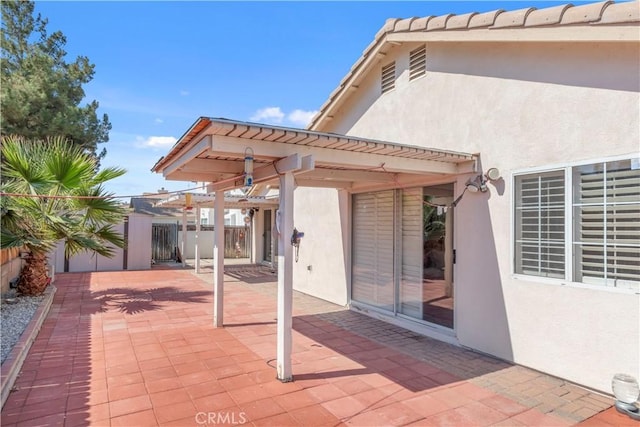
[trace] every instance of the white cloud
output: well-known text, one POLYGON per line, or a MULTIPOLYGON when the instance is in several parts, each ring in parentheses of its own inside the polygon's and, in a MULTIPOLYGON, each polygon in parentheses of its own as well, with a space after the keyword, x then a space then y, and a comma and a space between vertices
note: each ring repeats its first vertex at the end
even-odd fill
POLYGON ((285 116, 280 107, 266 107, 255 112, 253 116, 249 120, 258 122, 263 121, 270 123, 281 123, 285 116))
POLYGON ((181 90, 180 93, 181 96, 187 96, 191 93, 190 92, 185 90, 181 90))
POLYGON ((138 146, 145 147, 157 148, 170 147, 174 145, 177 140, 175 137, 169 136, 151 136, 146 138, 140 137, 136 138, 138 146))
POLYGON ((154 121, 155 123, 160 124, 164 122, 164 120, 160 118, 156 118, 154 121))
POLYGON ((312 119, 317 113, 317 111, 306 111, 298 109, 294 109, 291 113, 288 114, 287 119, 292 123, 300 126, 305 127, 310 123, 312 119))

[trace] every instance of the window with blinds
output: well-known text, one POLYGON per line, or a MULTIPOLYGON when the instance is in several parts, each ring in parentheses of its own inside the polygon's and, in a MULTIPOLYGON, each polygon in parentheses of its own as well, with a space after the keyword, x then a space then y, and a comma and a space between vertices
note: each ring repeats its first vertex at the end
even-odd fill
POLYGON ((609 286, 640 290, 640 158, 563 168, 553 172, 517 175, 515 179, 515 231, 515 272, 521 274, 559 278, 587 284, 609 286), (571 256, 572 261, 567 268, 566 256, 571 256), (565 194, 572 196, 565 201, 565 194))
POLYGON ((516 231, 515 249, 516 255, 516 273, 525 274, 540 276, 563 278, 565 271, 564 200, 565 189, 564 174, 563 170, 544 174, 520 176, 516 177, 516 213, 515 217, 516 231))
POLYGON ((409 58, 410 62, 409 71, 409 79, 413 80, 426 74, 426 46, 422 46, 410 52, 410 56, 409 58))
POLYGON ((381 76, 381 89, 382 93, 389 92, 395 88, 395 62, 394 62, 382 67, 381 76))
POLYGON ((573 209, 575 218, 573 244, 576 255, 574 259, 574 268, 576 280, 585 283, 621 287, 630 287, 635 288, 634 283, 640 282, 640 169, 632 169, 630 160, 573 167, 574 195, 573 209))

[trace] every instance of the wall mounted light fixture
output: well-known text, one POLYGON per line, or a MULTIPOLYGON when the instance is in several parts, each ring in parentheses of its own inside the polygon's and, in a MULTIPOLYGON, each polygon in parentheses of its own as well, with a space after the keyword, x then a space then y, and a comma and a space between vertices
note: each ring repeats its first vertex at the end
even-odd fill
POLYGON ((500 171, 496 168, 489 168, 485 174, 480 174, 475 177, 468 180, 466 184, 466 189, 472 192, 484 192, 488 191, 486 183, 490 181, 492 182, 500 179, 500 171))
POLYGON ((469 191, 473 193, 477 193, 479 192, 483 193, 488 191, 487 182, 493 182, 501 179, 500 172, 497 168, 489 168, 486 173, 477 175, 466 182, 465 187, 463 191, 454 201, 451 205, 453 208, 457 205, 462 198, 465 192, 469 191))

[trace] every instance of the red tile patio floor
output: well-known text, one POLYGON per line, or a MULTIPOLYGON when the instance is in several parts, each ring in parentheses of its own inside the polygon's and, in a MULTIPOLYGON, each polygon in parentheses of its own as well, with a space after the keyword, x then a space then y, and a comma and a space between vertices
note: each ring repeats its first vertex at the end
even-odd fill
MULTIPOLYGON (((341 308, 297 293, 294 305, 293 358, 294 382, 281 383, 275 379, 275 301, 272 286, 262 286, 257 278, 238 269, 225 279, 225 328, 213 329, 210 275, 196 276, 186 269, 154 269, 149 271, 59 274, 56 281, 57 292, 49 314, 23 366, 22 371, 1 413, 2 426, 69 426, 224 425, 323 426, 354 425, 365 426, 418 425, 422 426, 521 425, 565 426, 575 424, 572 419, 527 406, 526 402, 505 397, 505 393, 492 390, 500 378, 484 384, 440 367, 444 365, 407 354, 327 320, 327 314, 345 312, 341 308)), ((629 425, 610 410, 586 421, 584 425, 629 425)), ((509 365, 494 363, 496 374, 509 365)), ((513 371, 513 375, 528 379, 523 371, 513 371)), ((542 385, 540 374, 530 380, 542 385)), ((585 393, 578 397, 595 399, 585 393)))

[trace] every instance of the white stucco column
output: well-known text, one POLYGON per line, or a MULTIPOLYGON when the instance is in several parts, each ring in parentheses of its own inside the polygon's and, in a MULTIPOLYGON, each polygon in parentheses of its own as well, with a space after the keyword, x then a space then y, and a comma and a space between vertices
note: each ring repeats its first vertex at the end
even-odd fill
POLYGON ((214 272, 214 327, 223 327, 223 322, 224 266, 224 191, 216 191, 214 203, 214 244, 213 253, 214 259, 213 264, 214 272))
POLYGON ((196 206, 195 213, 195 243, 194 252, 195 250, 195 273, 198 274, 200 273, 200 263, 199 242, 199 236, 201 227, 200 224, 200 220, 201 210, 200 206, 196 206))
POLYGON ((293 380, 291 361, 292 337, 292 298, 293 286, 292 282, 293 250, 290 240, 293 230, 294 177, 292 172, 287 172, 280 176, 280 209, 278 244, 278 282, 277 305, 277 379, 283 382, 288 382, 293 380))
POLYGON ((186 267, 186 256, 185 252, 186 248, 187 228, 187 220, 186 209, 183 208, 182 217, 182 225, 181 248, 181 256, 182 268, 186 267))

